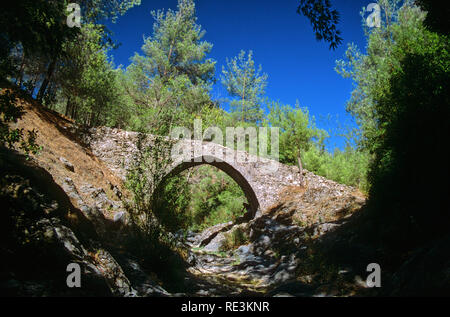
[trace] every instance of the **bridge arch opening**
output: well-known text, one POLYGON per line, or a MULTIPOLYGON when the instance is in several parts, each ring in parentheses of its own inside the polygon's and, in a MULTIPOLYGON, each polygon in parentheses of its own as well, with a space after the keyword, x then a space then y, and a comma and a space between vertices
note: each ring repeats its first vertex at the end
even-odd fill
POLYGON ((154 199, 164 200, 164 197, 162 197, 163 189, 171 179, 192 168, 200 166, 213 166, 227 175, 239 186, 247 201, 244 205, 245 209, 246 217, 253 218, 256 214, 259 208, 259 202, 254 190, 244 175, 231 164, 225 161, 221 161, 211 156, 202 156, 193 158, 190 160, 176 163, 169 168, 169 170, 159 183, 154 193, 154 199))

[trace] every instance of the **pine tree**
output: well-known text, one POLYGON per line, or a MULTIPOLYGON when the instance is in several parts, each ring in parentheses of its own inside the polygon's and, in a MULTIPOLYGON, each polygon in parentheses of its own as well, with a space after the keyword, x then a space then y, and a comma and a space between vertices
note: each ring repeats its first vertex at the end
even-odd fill
POLYGON ((113 103, 117 103, 118 96, 115 84, 117 77, 113 69, 113 65, 109 62, 107 54, 109 47, 102 44, 103 32, 101 26, 86 23, 82 25, 80 34, 76 40, 65 44, 63 50, 65 57, 55 74, 55 80, 61 88, 60 94, 65 100, 65 114, 70 117, 88 126, 92 126, 100 124, 104 124, 108 113, 113 103))
POLYGON ((269 107, 270 112, 267 117, 268 121, 266 124, 280 129, 280 160, 284 163, 297 164, 301 152, 309 150, 314 143, 313 141, 317 141, 318 144, 322 144, 327 135, 325 131, 317 128, 315 124, 315 118, 310 115, 307 108, 301 108, 297 100, 295 107, 288 105, 282 105, 278 102, 273 102, 269 107))
POLYGON ((126 71, 130 81, 127 89, 137 106, 137 114, 138 126, 148 128, 156 125, 161 126, 161 122, 150 122, 155 118, 168 113, 169 120, 173 120, 173 113, 183 109, 191 113, 200 111, 205 105, 210 104, 209 90, 214 79, 215 61, 206 58, 213 45, 201 39, 205 33, 196 22, 194 0, 179 0, 177 12, 172 10, 152 12, 155 22, 153 28, 153 34, 145 39, 142 47, 143 55, 136 54, 132 59, 132 63, 126 71))
POLYGON ((227 61, 227 67, 222 69, 222 83, 226 88, 228 92, 233 99, 230 100, 230 107, 236 121, 255 123, 260 122, 263 116, 262 107, 268 75, 266 74, 261 74, 262 70, 261 64, 257 70, 253 60, 253 52, 249 50, 248 54, 242 50, 237 57, 227 61))

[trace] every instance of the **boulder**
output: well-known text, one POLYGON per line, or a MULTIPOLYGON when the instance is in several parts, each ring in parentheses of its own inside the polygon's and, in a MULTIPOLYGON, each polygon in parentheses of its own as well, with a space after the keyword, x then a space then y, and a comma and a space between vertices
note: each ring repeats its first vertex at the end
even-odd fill
POLYGON ((59 159, 63 164, 64 167, 71 172, 75 172, 73 164, 68 161, 68 160, 63 157, 60 157, 59 159))
POLYGON ((220 251, 221 247, 222 247, 226 240, 225 235, 222 233, 218 233, 204 248, 205 251, 212 252, 216 252, 220 251))

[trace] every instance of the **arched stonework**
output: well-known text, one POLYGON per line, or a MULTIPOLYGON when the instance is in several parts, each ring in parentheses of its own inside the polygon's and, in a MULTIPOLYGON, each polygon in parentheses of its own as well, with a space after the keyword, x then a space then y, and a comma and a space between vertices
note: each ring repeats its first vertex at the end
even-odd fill
MULTIPOLYGON (((201 154, 196 154, 200 151, 191 150, 184 160, 176 160, 168 167, 166 175, 179 172, 184 169, 201 164, 210 164, 222 170, 233 178, 241 187, 246 195, 253 212, 257 207, 257 212, 263 211, 277 202, 279 193, 287 186, 295 186, 300 184, 298 168, 293 166, 287 166, 276 161, 261 158, 243 151, 238 151, 213 143, 188 140, 180 140, 182 148, 192 149, 195 144, 201 144, 200 148, 201 154)), ((112 171, 122 179, 126 179, 127 170, 132 166, 139 151, 136 145, 139 138, 139 133, 103 127, 96 129, 90 129, 89 135, 85 137, 84 142, 89 145, 94 155, 103 160, 112 171)), ((149 143, 154 136, 148 135, 149 143)))
POLYGON ((231 177, 242 189, 247 199, 251 212, 253 218, 255 216, 260 206, 260 204, 254 190, 251 185, 243 174, 234 166, 228 162, 219 159, 219 158, 209 155, 203 155, 193 158, 188 161, 182 161, 175 164, 171 166, 171 168, 161 182, 162 184, 169 178, 177 175, 183 171, 192 167, 207 164, 215 167, 221 170, 231 177))

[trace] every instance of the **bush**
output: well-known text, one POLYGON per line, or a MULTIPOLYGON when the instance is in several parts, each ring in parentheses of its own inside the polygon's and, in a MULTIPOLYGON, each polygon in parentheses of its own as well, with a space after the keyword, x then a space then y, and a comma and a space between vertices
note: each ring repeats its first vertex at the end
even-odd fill
POLYGON ((10 90, 3 89, 0 93, 0 144, 1 144, 10 148, 14 148, 17 143, 19 148, 24 151, 27 157, 28 157, 30 153, 37 154, 42 148, 36 144, 37 133, 34 129, 27 131, 27 137, 25 137, 23 129, 11 129, 9 124, 15 123, 24 115, 23 107, 17 104, 18 96, 17 98, 16 93, 10 90))
POLYGON ((370 157, 369 153, 358 150, 348 145, 343 151, 338 149, 332 154, 325 151, 322 151, 315 146, 303 154, 303 164, 306 169, 316 174, 346 185, 358 187, 362 191, 367 192, 368 188, 367 175, 368 166, 370 161, 370 157))
POLYGON ((166 282, 168 287, 179 288, 185 264, 180 250, 177 249, 174 239, 161 224, 155 204, 154 193, 163 177, 169 161, 164 158, 171 147, 171 143, 159 137, 149 141, 144 135, 140 135, 137 144, 138 151, 132 167, 127 176, 126 188, 132 192, 132 199, 124 202, 129 216, 129 220, 121 241, 128 251, 142 260, 144 266, 158 274, 166 282))
POLYGON ((220 249, 220 251, 226 251, 233 250, 239 247, 239 246, 247 244, 249 242, 249 238, 245 231, 241 228, 239 227, 235 229, 230 233, 226 233, 225 236, 225 240, 220 249))

